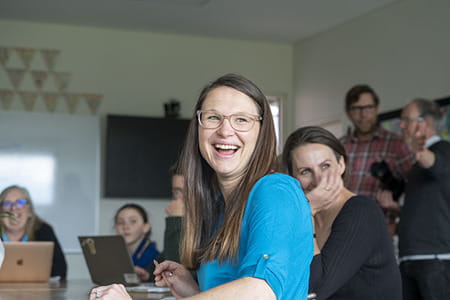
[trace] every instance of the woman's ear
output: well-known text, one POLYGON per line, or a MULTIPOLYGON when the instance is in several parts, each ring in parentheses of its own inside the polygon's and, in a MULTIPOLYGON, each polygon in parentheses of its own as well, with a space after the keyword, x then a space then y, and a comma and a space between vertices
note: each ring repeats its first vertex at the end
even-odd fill
POLYGON ((345 165, 344 157, 341 155, 338 161, 338 165, 340 170, 339 171, 341 176, 343 175, 346 169, 346 163, 345 165))
POLYGON ((150 232, 151 228, 152 228, 151 223, 145 223, 143 229, 144 233, 147 234, 150 232))

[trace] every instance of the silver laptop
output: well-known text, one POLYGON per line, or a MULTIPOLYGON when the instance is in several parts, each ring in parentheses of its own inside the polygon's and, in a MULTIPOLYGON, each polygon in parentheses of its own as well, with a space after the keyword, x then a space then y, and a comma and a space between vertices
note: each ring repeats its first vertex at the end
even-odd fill
POLYGON ((3 263, 0 269, 0 282, 45 282, 49 281, 51 272, 54 243, 50 241, 48 242, 28 241, 30 242, 3 242, 5 250, 5 255, 3 263))

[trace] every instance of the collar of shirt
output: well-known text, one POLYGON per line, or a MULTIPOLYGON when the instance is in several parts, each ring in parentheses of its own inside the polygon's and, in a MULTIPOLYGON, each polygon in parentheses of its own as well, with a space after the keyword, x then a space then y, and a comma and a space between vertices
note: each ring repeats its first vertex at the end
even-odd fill
MULTIPOLYGON (((378 126, 376 130, 370 140, 378 138, 382 138, 386 134, 386 130, 380 126, 378 126)), ((349 137, 350 137, 351 142, 358 142, 360 139, 356 136, 355 132, 356 133, 354 129, 353 131, 349 137)))
POLYGON ((440 141, 442 139, 437 135, 435 135, 427 139, 425 143, 425 147, 428 148, 434 144, 440 141))

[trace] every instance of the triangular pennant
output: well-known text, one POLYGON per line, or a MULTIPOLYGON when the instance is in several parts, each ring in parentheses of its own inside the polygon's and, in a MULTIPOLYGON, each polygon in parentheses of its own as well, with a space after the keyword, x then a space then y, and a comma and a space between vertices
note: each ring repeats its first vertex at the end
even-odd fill
POLYGON ((11 83, 15 89, 18 89, 24 77, 26 71, 23 69, 6 68, 7 73, 11 83))
POLYGON ((9 110, 10 107, 13 100, 14 92, 10 90, 2 89, 0 89, 0 97, 1 105, 4 110, 9 110))
POLYGON ((31 92, 21 91, 23 92, 19 92, 20 97, 24 106, 25 110, 30 111, 32 111, 36 102, 37 94, 36 92, 31 92))
POLYGON ((0 47, 0 64, 4 67, 6 67, 6 64, 9 58, 10 50, 10 48, 6 47, 0 47))
POLYGON ((73 114, 76 110, 79 104, 79 101, 81 96, 80 94, 76 94, 73 93, 69 94, 63 94, 63 98, 64 98, 68 108, 69 112, 69 113, 73 114))
POLYGON ((34 56, 36 50, 31 48, 15 48, 15 50, 18 54, 20 58, 26 69, 29 69, 31 62, 34 56))
POLYGON ((45 63, 49 70, 53 70, 56 62, 56 60, 60 52, 59 50, 49 49, 41 49, 40 51, 45 63))
POLYGON ((42 96, 47 109, 50 112, 54 112, 56 108, 58 97, 59 99, 59 94, 57 93, 43 93, 43 95, 42 96))
POLYGON ((100 105, 100 103, 103 97, 103 95, 99 94, 84 94, 85 99, 90 109, 93 114, 97 113, 97 111, 100 105))
POLYGON ((35 86, 40 90, 41 90, 48 76, 48 72, 46 71, 32 70, 31 73, 35 86))
POLYGON ((55 83, 55 85, 59 92, 60 91, 64 91, 68 87, 71 76, 71 74, 67 72, 54 72, 53 75, 55 83))

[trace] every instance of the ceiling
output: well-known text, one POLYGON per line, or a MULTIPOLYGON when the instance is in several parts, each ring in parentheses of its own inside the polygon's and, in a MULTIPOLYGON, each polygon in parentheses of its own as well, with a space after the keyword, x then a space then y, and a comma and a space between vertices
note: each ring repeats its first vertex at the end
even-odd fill
POLYGON ((252 40, 288 43, 292 43, 326 30, 360 16, 364 15, 399 0, 38 0, 0 0, 0 19, 66 24, 138 31, 145 31, 193 35, 224 38, 252 40))

